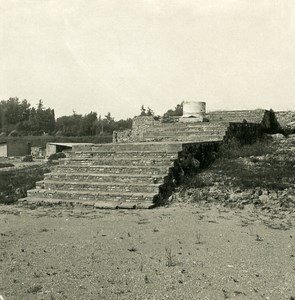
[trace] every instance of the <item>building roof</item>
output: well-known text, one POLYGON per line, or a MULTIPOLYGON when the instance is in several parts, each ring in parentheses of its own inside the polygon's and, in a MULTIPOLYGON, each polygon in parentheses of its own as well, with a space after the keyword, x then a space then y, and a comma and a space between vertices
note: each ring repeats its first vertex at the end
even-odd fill
MULTIPOLYGON (((59 146, 72 147, 74 146, 72 145, 77 145, 82 144, 80 143, 60 143, 51 142, 47 143, 47 144, 59 146)), ((92 143, 82 143, 83 144, 87 144, 85 145, 89 144, 92 145, 92 143)))

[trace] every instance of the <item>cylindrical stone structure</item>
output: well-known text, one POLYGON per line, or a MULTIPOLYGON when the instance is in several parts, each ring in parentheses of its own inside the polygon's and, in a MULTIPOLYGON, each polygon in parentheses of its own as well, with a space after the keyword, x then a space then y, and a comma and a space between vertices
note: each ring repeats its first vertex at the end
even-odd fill
POLYGON ((203 120, 204 116, 205 118, 206 110, 206 104, 205 102, 197 101, 184 101, 183 104, 183 118, 197 118, 203 120))

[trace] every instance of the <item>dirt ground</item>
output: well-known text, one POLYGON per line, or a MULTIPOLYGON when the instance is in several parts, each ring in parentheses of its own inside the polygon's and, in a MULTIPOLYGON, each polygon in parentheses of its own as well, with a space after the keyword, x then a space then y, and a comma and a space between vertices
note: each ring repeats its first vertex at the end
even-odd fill
POLYGON ((232 210, 216 205, 173 204, 169 207, 163 207, 151 210, 95 210, 83 208, 39 208, 33 209, 16 206, 0 205, 0 293, 4 300, 37 299, 203 299, 294 299, 295 295, 295 232, 294 225, 295 217, 291 215, 283 219, 265 216, 250 206, 242 210, 232 210))

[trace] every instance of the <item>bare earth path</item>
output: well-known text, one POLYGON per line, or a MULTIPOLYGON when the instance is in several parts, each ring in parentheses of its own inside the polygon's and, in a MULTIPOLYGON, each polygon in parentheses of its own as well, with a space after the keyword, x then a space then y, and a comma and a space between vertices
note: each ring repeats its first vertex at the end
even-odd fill
POLYGON ((34 299, 194 299, 291 299, 295 296, 295 241, 294 216, 287 219, 273 219, 259 215, 250 208, 235 211, 216 206, 174 205, 170 207, 151 210, 109 211, 100 211, 81 208, 41 208, 33 209, 0 205, 0 294, 5 300, 34 299))

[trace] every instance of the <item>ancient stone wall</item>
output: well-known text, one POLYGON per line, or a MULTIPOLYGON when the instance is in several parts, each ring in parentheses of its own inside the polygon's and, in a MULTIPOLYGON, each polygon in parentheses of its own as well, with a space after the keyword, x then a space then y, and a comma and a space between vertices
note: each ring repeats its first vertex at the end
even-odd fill
POLYGON ((127 129, 127 130, 118 131, 114 131, 113 134, 113 143, 126 143, 131 141, 132 139, 132 131, 131 129, 127 129))
POLYGON ((220 142, 209 142, 207 143, 186 143, 182 145, 182 150, 178 152, 178 156, 174 161, 173 166, 169 170, 167 175, 164 180, 164 182, 159 188, 159 193, 154 199, 156 206, 161 205, 165 205, 169 201, 169 197, 176 186, 182 183, 186 175, 192 174, 196 172, 200 169, 204 168, 211 164, 215 160, 218 151, 221 144, 220 142))
POLYGON ((241 145, 248 144, 252 144, 256 142, 263 137, 264 129, 262 125, 253 123, 230 123, 230 124, 227 131, 223 141, 227 144, 232 143, 238 143, 241 145))
POLYGON ((139 140, 147 130, 155 125, 155 124, 160 123, 160 121, 156 121, 153 116, 138 116, 133 119, 132 132, 132 138, 135 140, 139 140))
POLYGON ((138 141, 142 139, 144 133, 148 131, 148 129, 154 126, 156 124, 161 122, 156 120, 155 120, 153 116, 138 116, 133 118, 132 129, 121 131, 114 131, 113 136, 113 142, 118 143, 124 142, 122 143, 138 141))

